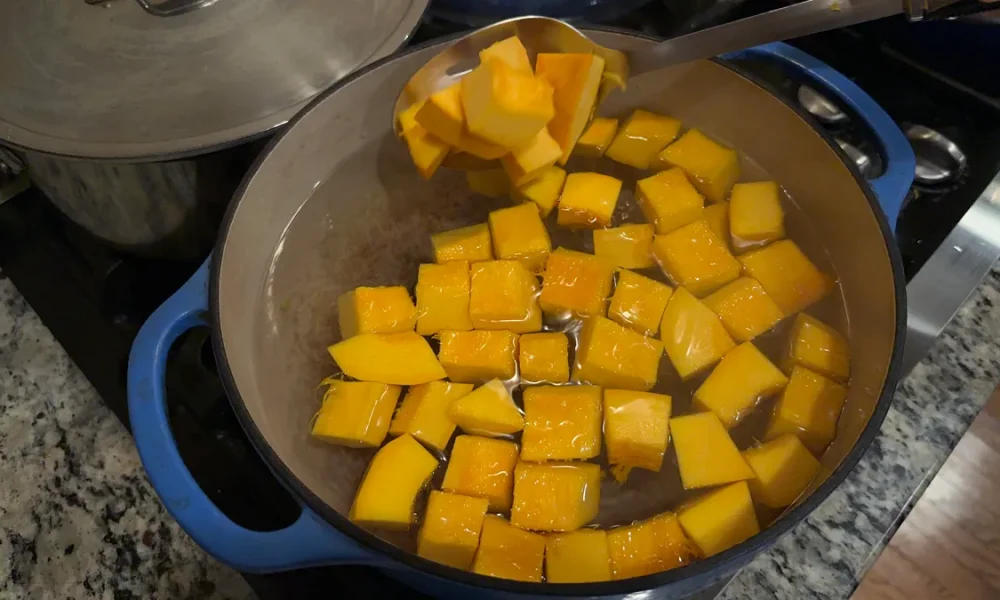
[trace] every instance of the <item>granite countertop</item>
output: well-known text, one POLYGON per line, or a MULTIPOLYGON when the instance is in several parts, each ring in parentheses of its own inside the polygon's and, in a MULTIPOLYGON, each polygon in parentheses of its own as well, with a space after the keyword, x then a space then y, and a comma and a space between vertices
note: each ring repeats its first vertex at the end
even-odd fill
MULTIPOLYGON (((0 482, 0 595, 4 598, 248 598, 254 595, 242 578, 202 552, 166 513, 146 479, 130 436, 8 280, 0 280, 0 482)), ((1000 314, 992 309, 1000 300, 1000 267, 995 266, 923 360, 901 384, 880 434, 849 477, 809 518, 744 569, 725 588, 720 598, 847 598, 903 518, 983 406, 1000 379, 1000 314)))

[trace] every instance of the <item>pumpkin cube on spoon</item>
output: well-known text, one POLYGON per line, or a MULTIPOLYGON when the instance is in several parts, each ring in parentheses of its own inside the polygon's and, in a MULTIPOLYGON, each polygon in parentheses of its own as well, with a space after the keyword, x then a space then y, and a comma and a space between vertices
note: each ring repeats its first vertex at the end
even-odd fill
POLYGON ((394 333, 414 330, 418 312, 405 287, 399 286, 386 286, 384 287, 359 287, 343 294, 338 299, 338 318, 341 335, 345 339, 364 333, 394 333))
POLYGON ((331 443, 353 447, 378 447, 385 439, 401 389, 399 386, 368 382, 353 382, 332 380, 324 395, 322 405, 312 424, 311 435, 316 438, 331 443))
POLYGON ((469 315, 470 289, 470 274, 469 263, 465 261, 453 261, 443 264, 420 264, 418 270, 418 277, 416 286, 417 314, 416 332, 423 336, 434 335, 443 330, 456 330, 467 331, 473 328, 469 315))
POLYGON ((498 159, 507 153, 507 149, 477 137, 467 131, 461 100, 461 83, 456 83, 433 94, 421 104, 415 115, 415 121, 433 135, 458 150, 484 160, 498 159))
POLYGON ((516 444, 509 441, 470 435, 460 435, 455 440, 441 488, 449 492, 488 499, 490 512, 503 512, 511 508, 514 477, 514 469, 517 462, 518 448, 516 444))
POLYGON ((742 269, 740 262, 730 253, 726 243, 715 235, 704 220, 699 220, 666 234, 655 236, 653 244, 653 254, 665 274, 678 285, 684 287, 696 296, 703 297, 739 277, 742 269))
POLYGON ((490 227, 495 256, 499 259, 518 260, 530 271, 538 272, 543 269, 552 247, 548 233, 536 207, 533 203, 526 203, 489 212, 488 220, 490 227))
POLYGON ((436 381, 415 386, 409 388, 389 428, 389 434, 396 435, 407 433, 427 445, 439 451, 443 451, 452 437, 456 425, 448 415, 449 408, 453 401, 472 392, 473 384, 436 381))
POLYGON ((513 186, 522 185, 538 177, 545 169, 554 165, 561 155, 561 148, 549 133, 548 129, 543 127, 529 145, 513 150, 501 158, 501 163, 513 186))
POLYGON ((681 122, 673 118, 639 109, 634 111, 617 133, 604 155, 615 161, 639 169, 648 169, 659 152, 677 137, 681 127, 681 122))
POLYGON ((682 168, 688 175, 697 189, 709 200, 716 203, 725 201, 729 192, 739 177, 740 171, 738 158, 735 152, 715 142, 696 129, 691 129, 659 153, 657 163, 662 169, 671 166, 682 168))
MULTIPOLYGON (((519 260, 497 260, 478 263, 471 266, 471 283, 469 315, 475 329, 490 330, 504 330, 520 333, 538 331, 542 330, 542 312, 538 302, 538 280, 519 260)), ((538 218, 535 212, 534 218, 538 218)))
POLYGON ((403 138, 407 145, 411 159, 423 179, 430 179, 451 151, 451 147, 444 141, 433 134, 416 122, 415 115, 422 104, 415 104, 408 109, 400 113, 399 118, 403 138))
POLYGON ((594 54, 574 53, 538 53, 536 60, 535 75, 546 80, 552 86, 555 115, 548 125, 548 129, 561 148, 560 165, 566 163, 593 112, 602 77, 605 62, 603 58, 594 54))
POLYGON ((652 254, 652 244, 655 231, 654 226, 650 224, 628 224, 614 228, 595 230, 593 234, 594 255, 605 257, 617 266, 626 269, 641 269, 651 267, 655 265, 652 254))
POLYGON ((754 408, 760 399, 768 397, 782 390, 788 382, 787 377, 773 364, 751 342, 744 342, 727 353, 694 394, 694 403, 700 410, 710 410, 718 416, 726 428, 731 428, 737 425, 742 418, 754 408))
POLYGON ((673 366, 683 380, 690 379, 720 360, 728 352, 735 347, 735 343, 728 333, 719 317, 684 288, 677 288, 669 299, 660 324, 660 336, 667 354, 673 366))
POLYGON ((349 514, 350 520, 368 527, 402 530, 409 528, 415 520, 414 505, 417 496, 427 483, 438 466, 438 460, 416 440, 408 434, 404 434, 380 448, 372 459, 358 489, 349 514))
POLYGON ((536 464, 522 461, 515 467, 515 478, 511 516, 511 525, 525 529, 539 531, 573 531, 585 525, 595 518, 598 512, 600 493, 600 466, 593 463, 554 463, 536 464))
POLYGON ((493 259, 491 238, 488 223, 479 224, 442 232, 430 235, 436 263, 440 264, 456 260, 474 263, 493 259))
MULTIPOLYGON (((516 373, 517 345, 518 335, 508 330, 475 330, 473 331, 441 331, 440 336, 440 347, 438 359, 447 377, 456 382, 485 382, 493 379, 508 380, 513 378, 516 373)), ((384 360, 384 357, 371 357, 374 361, 384 360)))
POLYGON ((585 386, 534 386, 524 389, 522 398, 525 414, 525 426, 522 437, 521 460, 539 462, 550 460, 564 460, 587 459, 595 457, 601 452, 601 391, 599 387, 585 386))
POLYGON ((417 545, 417 554, 422 557, 463 570, 470 568, 479 544, 481 530, 488 507, 488 501, 483 498, 477 498, 435 490, 430 493, 423 522, 418 534, 417 545))
POLYGON ((462 103, 469 132, 493 143, 512 149, 522 148, 530 144, 554 116, 553 89, 548 82, 531 74, 513 68, 503 60, 486 60, 461 79, 462 103))
POLYGON ((526 49, 518 37, 512 36, 493 44, 478 53, 481 62, 486 62, 494 60, 499 60, 516 71, 529 74, 533 73, 531 62, 526 49))
POLYGON ((614 265, 605 258, 563 248, 558 248, 549 255, 543 277, 542 291, 538 301, 544 311, 552 315, 586 317, 604 314, 607 301, 613 285, 614 265))
POLYGON ((522 382, 539 383, 565 383, 569 381, 569 340, 563 332, 542 332, 525 334, 520 337, 519 344, 519 361, 520 377, 522 382))
POLYGON ((501 381, 493 379, 475 390, 453 401, 446 411, 451 420, 466 433, 491 437, 510 435, 522 430, 524 426, 524 418, 514 402, 509 392, 501 381))
POLYGON ((624 269, 618 272, 618 281, 608 311, 608 318, 645 336, 656 336, 661 320, 673 290, 667 285, 636 273, 624 269))
POLYGON ((581 381, 608 387, 647 391, 656 384, 660 359, 663 353, 663 344, 658 340, 643 336, 604 317, 596 316, 585 320, 579 336, 579 342, 572 377, 573 381, 581 381))
POLYGON ((613 177, 593 172, 577 172, 568 175, 559 201, 557 223, 565 228, 598 229, 606 227, 610 224, 616 207, 622 184, 620 180, 613 177))
POLYGON ((480 538, 480 546, 473 563, 472 571, 478 574, 521 581, 541 582, 546 539, 544 535, 525 531, 512 525, 502 518, 494 515, 487 515, 484 521, 480 538))

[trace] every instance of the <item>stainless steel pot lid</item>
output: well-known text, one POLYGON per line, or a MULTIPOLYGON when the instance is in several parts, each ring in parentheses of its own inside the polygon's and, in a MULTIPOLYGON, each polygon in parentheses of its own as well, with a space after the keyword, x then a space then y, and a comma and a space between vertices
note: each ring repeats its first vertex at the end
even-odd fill
POLYGON ((84 0, 5 0, 0 3, 0 140, 19 147, 61 155, 105 159, 153 160, 200 153, 246 140, 283 124, 316 94, 358 67, 389 54, 401 46, 419 22, 429 0, 84 0))

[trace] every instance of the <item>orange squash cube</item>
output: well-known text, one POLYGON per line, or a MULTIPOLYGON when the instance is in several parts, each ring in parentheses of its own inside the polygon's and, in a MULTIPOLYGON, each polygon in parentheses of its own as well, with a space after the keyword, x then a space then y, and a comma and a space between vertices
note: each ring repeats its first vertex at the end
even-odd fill
POLYGON ((845 402, 847 391, 845 387, 803 367, 796 366, 792 369, 788 384, 775 405, 770 422, 764 436, 766 440, 773 440, 785 433, 792 433, 799 437, 814 454, 819 455, 834 438, 839 417, 845 402))
POLYGON ((384 334, 359 334, 328 347, 328 351, 342 372, 353 379, 393 385, 416 385, 446 378, 447 374, 433 352, 427 340, 412 331, 407 332, 384 334))
POLYGON ((417 311, 406 288, 401 286, 389 287, 359 287, 343 294, 338 299, 338 318, 341 335, 345 339, 364 333, 394 333, 414 330, 416 321, 417 311))
POLYGON ((768 294, 787 316, 801 311, 819 300, 832 290, 834 283, 833 278, 821 272, 805 255, 793 241, 785 239, 740 256, 739 260, 743 265, 746 274, 757 280, 768 294))
POLYGON ((448 417, 466 433, 491 437, 510 435, 523 430, 525 420, 502 381, 494 379, 468 394, 455 399, 447 409, 448 417))
POLYGON ((742 456, 718 417, 713 412, 703 412, 670 419, 670 431, 673 441, 682 482, 685 489, 694 489, 712 486, 754 478, 754 474, 742 456))
POLYGON ((544 332, 542 333, 531 333, 522 335, 519 341, 519 365, 521 382, 540 383, 565 383, 569 381, 569 340, 563 332, 544 332))
POLYGON ((441 164, 446 167, 450 157, 457 151, 473 156, 480 160, 495 160, 506 154, 507 149, 477 137, 467 131, 464 113, 461 102, 461 84, 457 83, 431 95, 426 101, 422 102, 414 117, 417 123, 437 138, 453 147, 453 151, 441 164))
POLYGON ((393 412, 401 390, 400 386, 389 385, 367 382, 352 382, 331 380, 324 395, 321 407, 313 421, 311 435, 317 439, 336 444, 352 447, 378 447, 386 437, 393 412))
POLYGON ((644 110, 635 110, 615 136, 605 154, 614 161, 640 169, 648 169, 659 152, 677 137, 681 127, 681 121, 644 110))
POLYGON ((573 228, 596 229, 608 227, 616 207, 622 184, 621 180, 603 174, 591 172, 578 172, 568 174, 559 202, 557 224, 564 227, 573 228))
POLYGON ((470 283, 469 263, 465 261, 452 261, 445 264, 421 264, 418 269, 418 277, 416 286, 417 312, 416 332, 423 336, 434 335, 443 330, 455 330, 464 331, 471 330, 473 326, 469 317, 470 283))
POLYGON ((512 36, 493 44, 478 53, 481 62, 487 62, 493 60, 499 60, 515 70, 524 73, 533 74, 533 70, 531 64, 527 51, 517 36, 512 36))
POLYGON ((525 426, 522 437, 521 460, 539 462, 553 460, 589 459, 598 456, 601 446, 601 388, 589 386, 533 386, 525 389, 522 398, 525 414, 525 426))
POLYGON ((687 380, 698 374, 720 360, 728 352, 735 347, 735 343, 726 330, 718 316, 685 289, 680 287, 674 291, 667 304, 660 326, 660 336, 667 354, 673 366, 683 380, 687 380))
MULTIPOLYGON (((442 331, 440 335, 440 348, 438 358, 446 376, 454 382, 485 382, 493 379, 510 380, 516 375, 517 344, 518 336, 514 332, 503 330, 475 330, 473 331, 442 331)), ((376 356, 372 360, 379 360, 376 356)))
POLYGON ((791 330, 787 355, 784 362, 787 372, 794 365, 800 365, 841 383, 846 381, 850 373, 850 352, 848 340, 833 328, 804 313, 800 313, 796 317, 791 330))
POLYGON ((556 206, 562 191, 567 176, 566 171, 557 166, 550 166, 539 171, 537 177, 515 187, 512 192, 512 198, 515 202, 524 203, 532 202, 536 206, 541 217, 546 218, 556 206))
POLYGON ((735 184, 732 190, 730 205, 730 229, 734 248, 743 249, 764 245, 784 237, 784 212, 781 205, 777 183, 770 181, 735 184))
POLYGON ((520 148, 529 145, 554 116, 553 93, 552 85, 542 79, 513 68, 501 60, 486 60, 461 79, 462 103, 469 132, 488 141, 510 149, 520 148))
POLYGON ((414 507, 417 495, 422 491, 438 466, 438 460, 411 436, 404 434, 380 448, 372 459, 357 491, 349 513, 350 520, 363 526, 391 530, 406 530, 415 522, 414 507))
POLYGON ((515 469, 514 497, 511 512, 511 524, 519 528, 538 531, 572 531, 584 526, 597 516, 600 494, 600 466, 592 463, 552 463, 538 464, 527 462, 519 462, 515 469))
POLYGON ((627 390, 613 390, 609 389, 604 391, 604 432, 609 464, 627 467, 638 467, 652 471, 659 471, 668 443, 668 424, 671 412, 671 398, 667 395, 627 390))
POLYGON ((423 523, 418 533, 417 546, 417 554, 421 557, 464 570, 470 567, 479 544, 480 533, 488 506, 488 500, 433 490, 430 494, 423 523))
POLYGON ((521 581, 536 582, 541 581, 546 540, 545 536, 520 529, 511 525, 502 517, 487 515, 484 521, 480 538, 480 546, 473 562, 472 571, 478 574, 521 581))
POLYGON ((645 336, 656 336, 664 312, 673 290, 664 284, 624 269, 619 271, 617 284, 608 311, 608 318, 645 336))
POLYGON ((798 438, 790 433, 785 433, 770 441, 744 452, 744 458, 753 470, 756 478, 748 481, 752 497, 763 505, 773 508, 780 508, 791 505, 808 487, 820 470, 820 464, 798 438))
POLYGON ((439 451, 443 451, 452 437, 456 426, 447 413, 452 402, 472 392, 473 384, 436 381, 415 386, 409 388, 388 430, 393 435, 410 434, 416 439, 439 451))
POLYGON ((768 397, 782 390, 788 383, 787 377, 774 365, 750 342, 744 342, 727 353, 694 394, 695 405, 701 410, 710 410, 718 416, 726 428, 732 428, 748 413, 756 406, 760 399, 768 397))
POLYGON ((488 499, 490 512, 503 512, 511 509, 515 466, 517 462, 518 447, 515 443, 505 440, 469 435, 461 435, 456 437, 442 484, 442 489, 449 492, 488 499))
POLYGON ((441 264, 451 261, 466 261, 471 263, 489 260, 493 259, 491 239, 488 224, 484 223, 433 234, 431 238, 436 263, 441 264))
POLYGON ((546 580, 550 583, 577 583, 607 581, 611 579, 610 563, 606 531, 593 529, 582 529, 577 531, 550 535, 546 536, 545 563, 546 580))
POLYGON ((544 312, 560 316, 571 315, 582 317, 604 314, 607 300, 611 293, 614 271, 614 265, 605 258, 562 248, 558 248, 550 254, 543 277, 542 289, 539 302, 544 312))
POLYGON ((412 161, 423 179, 430 179, 447 156, 451 149, 449 145, 416 122, 416 113, 423 105, 412 105, 411 110, 401 112, 399 116, 402 135, 407 145, 412 161))
POLYGON ((604 257, 619 267, 629 269, 641 269, 651 267, 655 265, 652 255, 652 243, 654 235, 654 227, 649 224, 630 224, 608 229, 595 230, 593 234, 594 248, 595 255, 604 257))
MULTIPOLYGON (((542 327, 542 314, 537 298, 539 285, 536 277, 526 269, 522 262, 515 260, 497 260, 478 263, 471 266, 471 282, 469 315, 474 328, 484 330, 505 330, 517 333, 540 331, 542 327)), ((538 214, 533 212, 536 219, 538 214)))
POLYGON ((714 203, 704 208, 702 217, 716 236, 723 241, 727 241, 730 239, 729 222, 729 203, 714 203))
POLYGON ((704 210, 704 199, 689 181, 683 171, 678 168, 673 168, 640 180, 636 184, 636 196, 644 217, 654 225, 658 234, 665 234, 702 219, 704 210))
POLYGON ((665 274, 678 285, 683 286, 697 297, 703 297, 739 277, 742 267, 729 251, 724 241, 717 238, 704 220, 700 220, 663 235, 658 235, 654 238, 653 255, 665 274))
POLYGON ((694 547, 685 536, 677 518, 673 513, 666 512, 640 523, 608 530, 608 551, 612 569, 612 577, 616 580, 626 579, 670 570, 690 563, 694 555, 694 547))
POLYGON ((594 117, 585 129, 577 142, 575 150, 576 155, 589 158, 600 158, 605 152, 615 136, 618 128, 618 120, 613 118, 594 117))
POLYGON ((538 177, 543 170, 554 165, 560 157, 562 152, 559 144, 552 137, 544 126, 537 134, 530 144, 512 151, 501 158, 501 163, 510 180, 512 185, 517 186, 528 182, 538 177))
POLYGON ((510 180, 505 169, 499 167, 497 168, 465 171, 465 175, 467 184, 471 191, 495 199, 499 199, 508 195, 511 189, 510 180))
POLYGON ((742 342, 750 340, 774 327, 783 317, 782 311, 766 293, 761 285, 754 279, 747 277, 740 277, 704 298, 702 302, 719 316, 726 329, 735 340, 742 342))
POLYGON ((760 531, 747 482, 740 481, 710 492, 700 497, 679 511, 678 518, 684 531, 699 549, 702 556, 707 558, 730 548, 748 539, 760 531))
POLYGON ((551 241, 535 205, 530 202, 490 212, 488 220, 491 232, 496 259, 518 260, 531 272, 540 272, 544 267, 551 249, 551 241))
POLYGON ((691 129, 659 153, 658 162, 662 165, 678 167, 684 170, 692 180, 695 186, 706 198, 717 203, 725 201, 727 195, 739 177, 740 171, 738 158, 735 152, 715 142, 696 129, 691 129))
POLYGON ((554 90, 553 99, 555 115, 548 125, 548 129, 561 148, 560 164, 565 165, 593 112, 602 78, 605 62, 603 58, 595 54, 587 53, 538 53, 536 60, 536 75, 548 81, 554 90))
POLYGON ((644 336, 603 317, 595 316, 586 320, 581 330, 572 377, 573 381, 582 381, 601 386, 646 391, 650 390, 656 382, 660 359, 663 353, 663 345, 660 341, 644 336))

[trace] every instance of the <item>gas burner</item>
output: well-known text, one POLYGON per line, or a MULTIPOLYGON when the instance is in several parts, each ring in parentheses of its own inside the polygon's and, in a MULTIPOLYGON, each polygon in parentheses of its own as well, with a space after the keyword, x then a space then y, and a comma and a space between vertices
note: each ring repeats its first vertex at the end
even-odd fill
POLYGON ((965 153, 952 141, 937 131, 922 125, 912 125, 906 129, 906 135, 912 145, 916 157, 915 180, 919 183, 927 185, 939 185, 953 181, 964 171, 967 161, 965 153))
POLYGON ((833 102, 810 87, 802 84, 797 91, 798 100, 802 107, 821 122, 828 125, 836 125, 848 121, 848 115, 843 111, 833 102))

